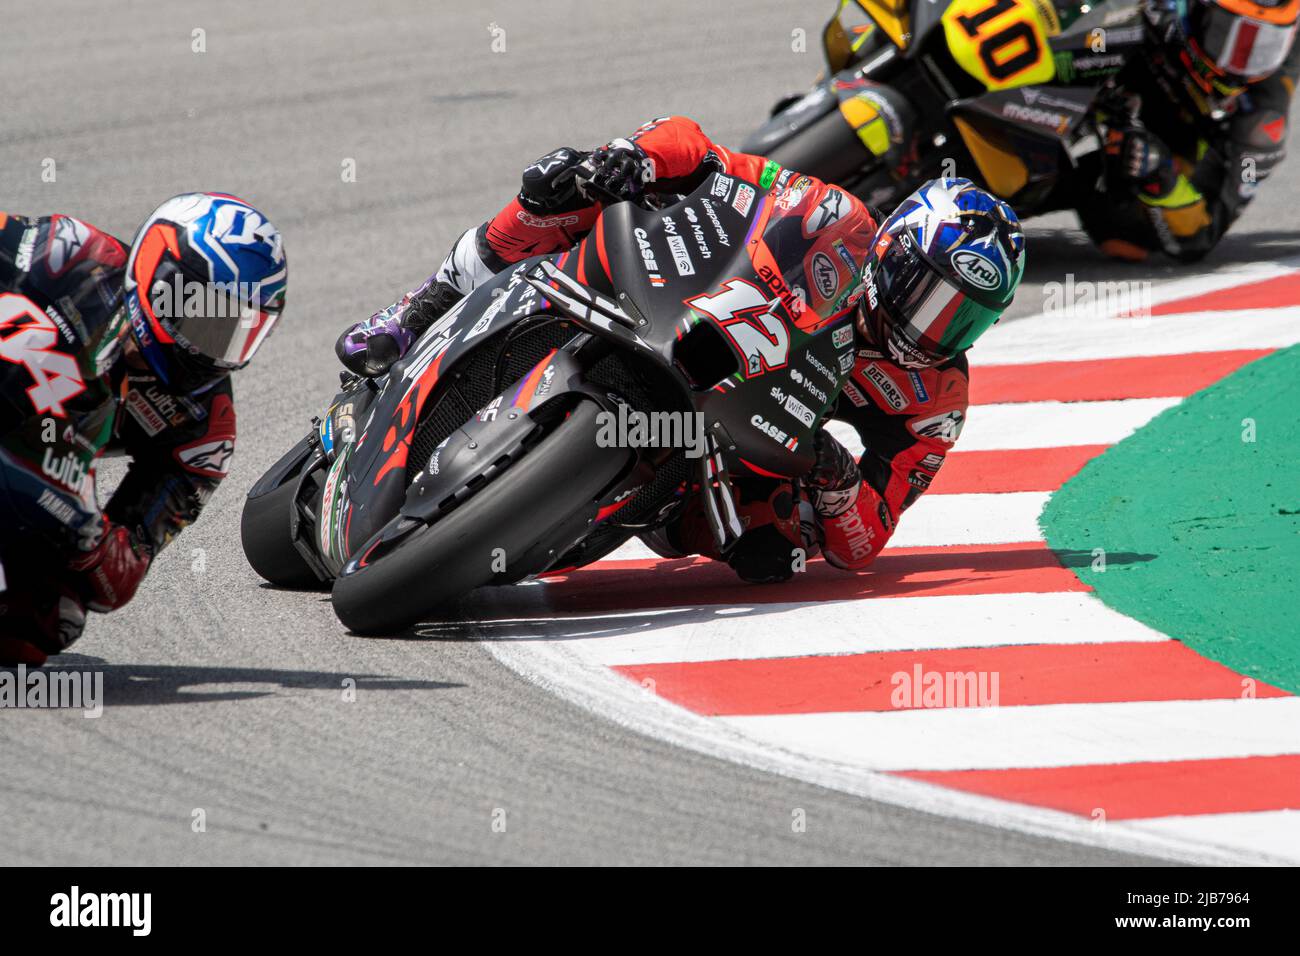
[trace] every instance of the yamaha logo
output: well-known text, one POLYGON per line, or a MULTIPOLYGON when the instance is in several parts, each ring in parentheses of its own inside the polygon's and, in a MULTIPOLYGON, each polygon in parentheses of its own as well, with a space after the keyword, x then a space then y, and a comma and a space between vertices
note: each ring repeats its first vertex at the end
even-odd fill
POLYGON ((996 289, 1000 284, 1000 275, 993 263, 986 256, 971 250, 960 250, 951 256, 950 261, 956 272, 974 286, 986 290, 996 289))

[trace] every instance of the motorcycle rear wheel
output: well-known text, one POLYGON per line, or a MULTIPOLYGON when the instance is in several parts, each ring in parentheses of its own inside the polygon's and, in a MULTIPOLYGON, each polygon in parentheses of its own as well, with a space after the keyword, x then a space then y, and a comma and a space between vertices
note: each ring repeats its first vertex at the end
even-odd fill
POLYGON ((768 150, 767 158, 796 173, 813 176, 827 183, 842 185, 852 190, 852 184, 864 177, 864 171, 873 164, 874 159, 838 109, 832 109, 829 113, 791 135, 789 139, 768 150))

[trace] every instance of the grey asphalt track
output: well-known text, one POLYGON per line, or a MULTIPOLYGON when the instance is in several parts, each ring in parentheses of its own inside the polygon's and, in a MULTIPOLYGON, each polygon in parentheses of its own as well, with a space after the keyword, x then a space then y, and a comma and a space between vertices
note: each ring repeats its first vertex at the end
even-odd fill
MULTIPOLYGON (((496 663, 469 627, 441 639, 348 637, 322 595, 278 592, 260 584, 239 551, 239 515, 244 491, 325 406, 337 377, 331 345, 340 327, 389 302, 432 270, 457 232, 489 215, 515 190, 522 165, 556 145, 590 145, 668 111, 691 114, 720 141, 739 142, 777 95, 804 87, 820 67, 814 38, 806 55, 791 51, 793 29, 815 35, 829 3, 752 0, 743 4, 671 2, 308 3, 46 0, 7 8, 0 34, 0 209, 29 214, 72 213, 127 238, 157 202, 180 191, 235 191, 265 210, 283 231, 291 274, 285 323, 236 385, 240 441, 231 474, 199 521, 159 558, 139 596, 127 609, 95 620, 64 665, 104 671, 106 712, 95 721, 68 712, 0 711, 0 864, 705 863, 1085 864, 1139 862, 1121 855, 901 810, 681 751, 612 725, 546 694, 496 663), (807 832, 791 832, 792 809, 806 810, 807 832), (43 182, 44 160, 53 159, 57 181, 43 182), (204 811, 207 832, 194 832, 195 810, 204 811), (356 681, 355 702, 343 700, 346 680, 356 681), (354 160, 355 183, 340 174, 354 160), (207 51, 192 50, 201 29, 207 51)), ((1016 306, 1020 315, 1041 309, 1041 285, 1072 269, 1080 279, 1108 274, 1066 217, 1054 217, 1031 230, 1030 275, 1016 306)), ((1287 168, 1211 264, 1296 251, 1295 171, 1287 168)), ((1135 278, 1169 269, 1127 269, 1135 278)))

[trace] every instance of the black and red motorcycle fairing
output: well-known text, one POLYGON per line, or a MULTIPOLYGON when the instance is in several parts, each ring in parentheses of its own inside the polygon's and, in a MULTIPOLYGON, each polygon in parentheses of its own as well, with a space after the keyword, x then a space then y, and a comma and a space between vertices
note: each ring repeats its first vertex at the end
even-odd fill
POLYGON ((500 584, 594 561, 635 535, 660 527, 698 493, 721 553, 742 533, 730 487, 732 474, 797 478, 813 466, 813 436, 852 369, 851 284, 832 302, 812 308, 799 217, 781 215, 776 203, 789 177, 782 174, 769 189, 716 173, 682 201, 656 210, 623 203, 608 206, 587 238, 567 253, 528 259, 477 289, 432 327, 383 379, 349 378, 322 421, 253 487, 244 511, 244 547, 256 571, 277 584, 332 584, 336 612, 355 631, 394 630, 486 583, 500 584), (596 438, 599 421, 621 412, 698 414, 704 426, 704 453, 693 458, 684 447, 610 447, 596 438))

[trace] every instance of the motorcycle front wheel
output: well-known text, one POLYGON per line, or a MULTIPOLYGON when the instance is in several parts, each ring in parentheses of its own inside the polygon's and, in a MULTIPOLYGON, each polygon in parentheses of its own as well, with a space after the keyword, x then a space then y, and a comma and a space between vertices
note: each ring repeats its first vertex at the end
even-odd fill
POLYGON ((594 521, 597 499, 629 465, 629 450, 597 444, 599 407, 585 399, 549 435, 469 500, 370 565, 358 567, 336 579, 332 593, 333 607, 340 621, 356 634, 397 632, 485 584, 517 580, 541 569, 511 563, 540 552, 559 554, 575 542, 566 539, 576 519, 585 514, 594 521))

